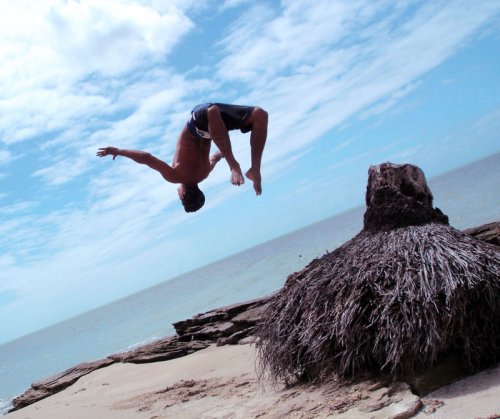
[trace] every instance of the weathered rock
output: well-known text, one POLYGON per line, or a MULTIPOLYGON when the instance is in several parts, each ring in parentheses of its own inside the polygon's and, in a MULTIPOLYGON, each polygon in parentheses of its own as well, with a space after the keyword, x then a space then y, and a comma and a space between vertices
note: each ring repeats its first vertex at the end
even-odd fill
POLYGON ((176 332, 179 336, 183 336, 185 334, 189 334, 192 329, 197 330, 201 328, 200 326, 211 323, 218 322, 226 320, 228 317, 227 312, 216 310, 213 311, 197 315, 192 318, 180 321, 173 323, 176 332))
POLYGON ((157 340, 151 343, 147 344, 126 352, 111 355, 110 358, 116 361, 134 363, 145 363, 169 360, 184 356, 205 348, 209 346, 209 342, 194 341, 184 342, 180 341, 177 336, 172 336, 166 338, 157 340))
POLYGON ((236 324, 250 326, 255 326, 259 321, 263 319, 266 313, 269 303, 263 303, 265 304, 253 306, 249 309, 239 314, 230 320, 236 324))
POLYGON ((19 409, 61 391, 76 382, 79 378, 92 372, 98 369, 112 364, 116 362, 143 363, 162 361, 176 358, 184 356, 205 348, 212 343, 208 341, 203 342, 195 340, 187 342, 181 342, 177 336, 171 336, 139 347, 129 351, 112 355, 105 359, 87 363, 82 363, 63 372, 46 379, 33 383, 30 389, 14 399, 12 411, 19 409))
POLYGON ((250 335, 238 341, 237 344, 242 345, 246 345, 255 344, 255 343, 257 339, 253 334, 251 335, 250 335))
POLYGON ((176 322, 173 325, 177 334, 182 337, 186 335, 190 335, 201 332, 203 326, 215 323, 226 322, 231 319, 248 310, 262 305, 269 300, 267 297, 253 300, 242 303, 230 305, 212 310, 208 312, 195 315, 193 318, 176 322))
POLYGON ((366 203, 367 209, 364 216, 364 229, 368 231, 376 231, 385 230, 412 225, 417 225, 429 222, 439 222, 448 224, 448 217, 437 208, 432 208, 433 196, 428 186, 423 171, 416 166, 408 164, 400 165, 389 163, 369 167, 369 176, 366 197, 366 203))
POLYGON ((376 381, 376 382, 368 386, 367 391, 371 392, 376 391, 382 388, 387 386, 389 384, 385 381, 376 381))
POLYGON ((239 314, 248 310, 254 307, 261 305, 265 303, 269 300, 269 297, 263 297, 240 303, 234 304, 217 309, 217 311, 223 311, 227 313, 230 318, 233 318, 239 314))
POLYGON ((61 391, 74 383, 81 377, 103 367, 113 364, 115 360, 108 358, 92 362, 83 363, 68 369, 61 373, 55 375, 43 380, 38 381, 32 384, 31 388, 24 393, 13 400, 13 407, 11 411, 19 409, 49 396, 61 391))
POLYGON ((245 338, 253 328, 264 316, 270 296, 220 308, 196 315, 192 318, 174 323, 173 325, 181 341, 202 340, 206 340, 216 342, 220 345, 227 344, 234 344, 238 342, 238 337, 245 338))
POLYGON ((423 405, 422 401, 415 396, 414 400, 411 401, 406 403, 400 403, 402 411, 390 417, 390 419, 408 419, 416 415, 421 408, 423 407, 423 405))
POLYGON ((60 391, 77 381, 80 377, 98 369, 116 362, 141 363, 164 361, 184 356, 205 348, 217 341, 217 345, 235 344, 248 337, 257 321, 264 315, 264 306, 270 297, 265 297, 216 309, 208 312, 199 314, 190 319, 174 323, 178 336, 169 336, 125 352, 114 354, 103 360, 78 365, 52 377, 32 384, 31 388, 21 395, 14 399, 12 412, 60 391))
MULTIPOLYGON (((384 408, 384 416, 379 417, 386 417, 390 419, 408 419, 412 417, 422 408, 423 404, 419 397, 413 394, 412 393, 408 384, 401 382, 394 382, 384 393, 383 389, 379 390, 381 395, 378 401, 381 408, 384 408)), ((376 402, 373 407, 378 407, 376 402)))
POLYGON ((202 340, 215 341, 221 337, 228 336, 238 331, 237 326, 233 323, 229 321, 219 323, 211 323, 201 328, 192 328, 188 329, 188 333, 179 338, 186 341, 193 339, 202 340))
POLYGON ((51 395, 56 393, 58 391, 52 391, 40 389, 38 390, 31 388, 20 395, 13 399, 13 407, 8 412, 12 412, 27 406, 43 399, 51 395))
POLYGON ((80 364, 74 367, 68 369, 63 372, 43 380, 38 381, 32 384, 32 388, 38 390, 59 391, 62 389, 67 387, 75 382, 81 377, 103 367, 113 364, 115 361, 109 358, 99 360, 80 364))
POLYGON ((453 355, 451 355, 444 360, 428 370, 415 375, 407 381, 415 395, 423 396, 431 392, 466 376, 467 372, 459 358, 453 355))
POLYGON ((325 403, 329 408, 331 417, 347 419, 362 418, 381 418, 404 419, 409 418, 416 414, 423 405, 418 396, 412 394, 408 385, 401 382, 383 385, 375 390, 373 390, 373 384, 368 381, 362 379, 356 381, 355 385, 352 381, 350 384, 344 383, 333 392, 331 397, 325 398, 325 403))
POLYGON ((239 343, 241 340, 245 338, 250 334, 252 329, 244 329, 233 334, 228 337, 223 337, 219 338, 216 343, 218 345, 216 346, 233 345, 239 343))
POLYGON ((463 231, 464 233, 472 236, 476 238, 495 245, 500 245, 500 221, 496 222, 493 222, 476 227, 467 229, 463 231))

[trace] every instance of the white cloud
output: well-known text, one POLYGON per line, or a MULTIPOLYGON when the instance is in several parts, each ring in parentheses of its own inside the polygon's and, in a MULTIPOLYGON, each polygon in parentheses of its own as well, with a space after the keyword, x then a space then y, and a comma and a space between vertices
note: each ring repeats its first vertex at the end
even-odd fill
POLYGON ((21 141, 66 128, 80 118, 89 118, 99 110, 104 110, 111 100, 106 95, 113 82, 110 77, 123 75, 158 62, 165 62, 166 56, 183 35, 194 25, 179 9, 170 6, 163 14, 149 7, 125 1, 113 0, 102 2, 94 0, 75 1, 49 0, 34 3, 29 1, 3 2, 0 18, 0 99, 0 138, 7 143, 21 141), (87 90, 90 84, 101 81, 101 88, 94 92, 87 90))
POLYGON ((33 173, 35 177, 39 176, 44 178, 47 184, 52 185, 60 185, 65 183, 72 179, 83 172, 87 166, 87 159, 80 157, 73 157, 66 160, 60 160, 55 164, 38 170, 33 173))
POLYGON ((252 9, 234 27, 223 42, 227 55, 219 65, 219 77, 232 81, 238 79, 252 87, 251 98, 256 100, 271 113, 270 138, 286 138, 287 148, 282 147, 280 142, 270 141, 266 151, 268 160, 276 161, 284 155, 301 149, 324 133, 357 113, 379 103, 368 112, 379 114, 393 107, 400 98, 419 85, 418 78, 443 62, 475 34, 493 16, 500 11, 500 4, 494 1, 472 4, 466 1, 434 2, 419 5, 384 2, 346 1, 309 3, 297 2, 284 2, 284 11, 275 18, 270 12, 258 14, 252 9), (395 21, 404 23, 395 26, 395 21))
POLYGON ((221 10, 224 10, 236 7, 241 7, 247 4, 252 2, 252 0, 224 0, 224 1, 221 7, 221 10))
POLYGON ((167 0, 169 1, 161 0, 139 0, 136 2, 156 10, 161 13, 167 13, 173 8, 183 11, 183 12, 196 15, 196 14, 209 11, 213 6, 218 4, 220 0, 167 0))
MULTIPOLYGON (((66 183, 83 174, 96 165, 96 148, 114 145, 123 148, 142 148, 147 141, 155 141, 156 147, 147 151, 156 152, 161 149, 162 158, 167 159, 174 150, 178 134, 183 121, 187 119, 191 103, 187 102, 186 97, 204 88, 206 84, 203 80, 191 82, 167 69, 146 71, 127 85, 120 83, 111 96, 95 106, 90 106, 85 112, 90 116, 86 118, 80 115, 73 124, 41 145, 47 164, 32 175, 42 178, 49 185, 58 185, 66 183), (116 120, 112 120, 114 115, 124 115, 116 120), (165 156, 165 151, 170 152, 165 156)), ((78 106, 70 104, 67 109, 80 109, 76 112, 83 112, 78 106)))
MULTIPOLYGON (((168 61, 168 53, 194 25, 186 15, 199 16, 202 10, 221 10, 241 4, 239 0, 215 2, 143 0, 139 3, 113 0, 108 2, 50 0, 37 2, 2 2, 0 25, 0 105, 0 140, 10 146, 35 138, 38 157, 31 181, 42 180, 40 212, 29 213, 31 199, 5 205, 0 230, 0 247, 6 250, 0 274, 2 285, 34 304, 35 293, 40 305, 63 300, 78 307, 75 295, 82 296, 90 289, 107 290, 96 298, 94 305, 141 286, 145 268, 149 285, 191 265, 192 240, 175 233, 189 223, 204 223, 216 207, 242 193, 252 193, 250 182, 240 189, 230 186, 228 165, 223 161, 202 186, 210 197, 203 212, 194 217, 181 212, 175 185, 165 184, 159 174, 121 157, 114 161, 94 157, 97 147, 110 145, 146 149, 168 161, 173 152, 177 135, 195 99, 217 96, 264 107, 271 115, 268 140, 263 161, 264 187, 295 167, 317 137, 364 111, 366 117, 384 114, 420 84, 419 79, 454 53, 500 10, 499 2, 438 1, 425 3, 357 0, 335 1, 294 0, 271 3, 263 2, 244 10, 240 18, 227 28, 225 38, 206 52, 221 60, 217 66, 196 62, 197 70, 178 75, 168 61), (47 211, 44 205, 59 193, 66 194, 60 209, 47 211), (78 179, 78 188, 68 182, 78 179)), ((235 153, 244 168, 249 162, 248 136, 231 135, 235 153)), ((345 166, 363 163, 380 150, 369 150, 334 164, 329 170, 340 172, 345 166)), ((299 185, 301 190, 339 183, 339 177, 330 177, 299 185)), ((14 154, 10 149, 0 150, 0 164, 8 164, 14 154)), ((499 119, 495 113, 476 126, 477 131, 499 119)), ((419 150, 408 147, 394 156, 408 157, 419 150)), ((353 139, 332 147, 336 151, 352 144, 353 139)))
POLYGON ((377 103, 359 115, 359 119, 363 120, 373 116, 387 113, 391 109, 400 102, 402 98, 413 91, 419 86, 420 82, 412 82, 400 89, 391 94, 389 98, 377 103))
POLYGON ((38 204, 35 202, 26 201, 24 202, 17 202, 13 204, 6 206, 4 206, 0 207, 0 214, 18 214, 32 208, 36 206, 38 204))
POLYGON ((9 162, 11 158, 11 153, 7 150, 0 150, 0 165, 3 165, 9 162))
POLYGON ((55 50, 62 58, 62 63, 67 66, 73 66, 72 70, 76 72, 81 71, 85 74, 96 72, 105 75, 117 75, 125 73, 141 65, 140 61, 151 57, 157 59, 168 53, 184 33, 192 27, 190 20, 174 7, 162 15, 153 9, 133 3, 114 0, 103 2, 91 0, 81 2, 71 1, 48 10, 47 17, 53 35, 51 40, 55 50))
MULTIPOLYGON (((361 27, 377 13, 385 8, 386 2, 337 1, 333 2, 326 0, 313 3, 306 1, 285 2, 282 12, 277 16, 266 6, 258 5, 246 12, 235 22, 231 31, 221 44, 228 54, 221 62, 219 66, 220 75, 224 78, 250 80, 254 83, 265 84, 280 71, 305 72, 313 66, 324 61, 324 54, 333 48, 337 51, 342 48, 341 42, 354 36, 355 31, 361 27)), ((329 67, 331 72, 336 67, 329 67)))
POLYGON ((36 86, 40 84, 55 85, 62 80, 74 81, 96 72, 104 76, 122 74, 148 63, 155 59, 162 59, 178 41, 193 25, 187 17, 175 8, 170 7, 168 11, 162 14, 148 7, 120 0, 112 0, 101 2, 95 0, 69 1, 52 0, 34 3, 29 1, 5 2, 2 12, 0 36, 4 45, 2 57, 2 73, 18 80, 8 92, 27 86, 36 86))
MULTIPOLYGON (((260 98, 273 116, 270 128, 270 140, 266 146, 264 170, 270 178, 277 178, 299 158, 305 147, 324 132, 346 120, 357 112, 381 101, 383 108, 372 108, 371 112, 381 113, 417 86, 416 78, 446 59, 484 21, 491 9, 481 7, 466 25, 457 18, 471 12, 462 2, 462 8, 429 5, 419 9, 398 31, 389 24, 407 11, 396 7, 386 18, 373 23, 372 18, 386 8, 384 4, 364 8, 364 2, 335 3, 335 8, 319 3, 302 14, 300 4, 287 2, 282 15, 274 19, 271 13, 260 13, 254 30, 248 33, 236 25, 224 43, 229 56, 221 64, 221 68, 232 63, 237 70, 230 74, 260 75, 250 81, 258 87, 251 97, 260 98), (259 34, 249 54, 254 60, 243 59, 237 53, 248 40, 245 36, 259 34), (344 38, 361 28, 363 42, 343 45, 344 38), (295 45, 300 32, 312 35, 299 45, 295 45), (293 67, 291 74, 279 76, 284 67, 293 67), (263 56, 274 57, 269 65, 263 56), (440 43, 430 42, 435 38, 444 39, 440 43), (329 23, 333 24, 335 30, 329 31, 329 23), (286 148, 281 140, 272 140, 286 138, 286 148), (259 74, 264 66, 263 77, 259 74), (293 54, 286 54, 293 48, 293 54)), ((121 146, 133 147, 160 133, 163 115, 172 107, 188 109, 184 94, 190 83, 183 77, 162 73, 161 81, 172 76, 174 81, 169 89, 161 89, 157 82, 133 84, 122 91, 118 102, 133 109, 131 114, 92 134, 86 154, 68 162, 61 160, 37 172, 53 184, 61 183, 82 172, 88 165, 94 144, 106 140, 106 145, 119 142, 121 146)), ((100 162, 114 165, 101 173, 101 179, 94 181, 94 208, 110 217, 121 208, 127 207, 126 219, 143 218, 145 228, 149 228, 151 220, 172 204, 177 205, 175 187, 164 186, 159 177, 130 162, 100 162), (158 197, 162 188, 169 190, 161 202, 158 197)), ((216 172, 204 185, 209 190, 228 183, 225 168, 216 172)), ((249 150, 248 141, 233 136, 235 152, 242 161, 248 160, 249 150)), ((158 149, 173 151, 174 135, 165 143, 158 143, 158 149)), ((222 202, 227 193, 223 191, 215 201, 222 202)), ((256 20, 249 20, 249 27, 255 24, 256 20)), ((247 17, 257 15, 254 9, 247 17)), ((353 157, 358 161, 365 155, 353 157)))

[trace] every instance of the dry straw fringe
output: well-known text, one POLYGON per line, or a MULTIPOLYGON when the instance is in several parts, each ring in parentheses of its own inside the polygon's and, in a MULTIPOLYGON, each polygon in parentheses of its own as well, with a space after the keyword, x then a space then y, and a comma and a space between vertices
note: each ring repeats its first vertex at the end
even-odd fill
POLYGON ((362 232, 333 252, 313 261, 303 271, 290 275, 284 288, 275 295, 266 319, 259 327, 257 346, 261 371, 268 371, 273 378, 287 382, 299 379, 318 381, 336 374, 345 377, 365 371, 383 372, 396 379, 408 377, 415 372, 431 366, 441 357, 453 352, 459 356, 466 367, 472 371, 500 360, 500 248, 470 237, 444 224, 430 223, 379 232, 362 232))

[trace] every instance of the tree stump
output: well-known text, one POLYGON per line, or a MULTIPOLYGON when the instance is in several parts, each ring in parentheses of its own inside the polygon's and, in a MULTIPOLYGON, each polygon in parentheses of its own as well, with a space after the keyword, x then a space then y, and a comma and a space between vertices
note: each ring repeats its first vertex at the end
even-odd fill
POLYGON ((364 217, 364 229, 370 231, 378 231, 413 225, 424 224, 430 222, 437 222, 448 224, 448 217, 442 213, 439 208, 433 208, 433 196, 427 184, 425 176, 422 170, 416 166, 409 164, 401 164, 384 163, 369 168, 369 175, 366 196, 366 204, 367 208, 364 217))
POLYGON ((316 382, 336 376, 355 377, 368 372, 384 374, 393 379, 408 379, 427 370, 453 354, 467 372, 473 372, 500 361, 500 251, 497 247, 473 238, 449 226, 447 216, 433 206, 433 198, 421 169, 409 164, 399 165, 386 163, 370 167, 363 230, 343 245, 313 261, 302 270, 289 276, 283 288, 272 297, 265 315, 256 332, 260 365, 274 378, 290 382, 301 380, 316 382))

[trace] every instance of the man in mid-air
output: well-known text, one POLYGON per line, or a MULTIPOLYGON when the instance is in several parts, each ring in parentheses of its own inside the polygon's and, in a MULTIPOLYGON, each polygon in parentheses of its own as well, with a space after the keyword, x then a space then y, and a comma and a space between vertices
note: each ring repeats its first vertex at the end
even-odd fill
POLYGON ((186 212, 194 212, 201 208, 206 200, 203 193, 198 187, 198 183, 206 179, 217 163, 224 157, 227 161, 231 174, 231 184, 240 185, 244 183, 244 178, 239 164, 233 155, 228 131, 238 129, 243 133, 250 132, 251 158, 251 166, 245 176, 253 182, 253 188, 258 196, 262 193, 260 168, 262 156, 267 137, 268 115, 262 108, 254 106, 244 106, 216 103, 206 103, 195 107, 191 113, 191 117, 181 132, 177 142, 175 152, 171 166, 149 153, 144 151, 120 149, 115 147, 100 148, 96 155, 100 157, 112 155, 114 160, 117 156, 127 157, 138 163, 147 165, 161 174, 167 182, 180 184, 178 189, 179 197, 186 212), (219 150, 210 157, 210 150, 212 139, 219 150))

